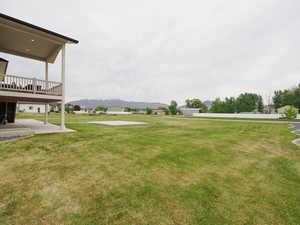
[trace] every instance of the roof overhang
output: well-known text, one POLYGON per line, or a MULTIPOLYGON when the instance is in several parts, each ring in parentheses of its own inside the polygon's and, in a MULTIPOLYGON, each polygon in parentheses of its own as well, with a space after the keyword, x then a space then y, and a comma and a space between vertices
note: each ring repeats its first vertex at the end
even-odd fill
POLYGON ((54 63, 57 56, 64 44, 71 43, 76 44, 79 42, 76 40, 31 24, 6 15, 1 13, 0 14, 0 52, 2 52, 15 55, 33 59, 47 62, 54 63))

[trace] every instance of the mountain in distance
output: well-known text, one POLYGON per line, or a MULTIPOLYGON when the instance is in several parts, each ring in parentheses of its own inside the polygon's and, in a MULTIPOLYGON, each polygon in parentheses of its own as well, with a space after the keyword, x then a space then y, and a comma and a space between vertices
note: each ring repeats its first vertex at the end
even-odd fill
POLYGON ((117 99, 109 99, 105 100, 99 99, 80 99, 82 100, 78 100, 69 102, 69 104, 76 105, 84 106, 90 108, 94 108, 100 105, 107 107, 120 107, 124 108, 125 107, 141 109, 151 108, 152 109, 156 109, 160 107, 168 107, 168 105, 163 103, 154 103, 142 102, 128 101, 117 99))

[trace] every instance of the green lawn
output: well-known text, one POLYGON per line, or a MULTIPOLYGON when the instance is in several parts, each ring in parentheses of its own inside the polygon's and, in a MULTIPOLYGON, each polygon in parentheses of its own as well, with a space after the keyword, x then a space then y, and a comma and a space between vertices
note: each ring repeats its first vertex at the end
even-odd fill
MULTIPOLYGON (((115 127, 87 124, 68 124, 67 127, 78 131, 74 133, 39 135, 14 142, 0 143, 0 225, 7 225, 82 225, 111 224, 121 225, 204 224, 210 225, 227 224, 260 224, 280 224, 295 225, 300 223, 300 148, 290 142, 298 136, 291 134, 287 124, 272 124, 185 119, 178 119, 155 116, 90 116, 68 115, 66 121, 113 120, 147 121, 151 123, 145 126, 115 127)), ((58 116, 50 115, 50 121, 58 122, 58 116)))

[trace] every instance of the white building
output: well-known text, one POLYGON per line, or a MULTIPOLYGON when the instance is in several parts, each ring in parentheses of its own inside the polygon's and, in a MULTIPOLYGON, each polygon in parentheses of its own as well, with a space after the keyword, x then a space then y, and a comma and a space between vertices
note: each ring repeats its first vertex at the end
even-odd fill
POLYGON ((180 108, 180 109, 183 114, 183 115, 188 116, 193 116, 194 113, 201 113, 202 109, 201 111, 201 108, 180 108))
POLYGON ((286 110, 292 107, 292 108, 298 112, 300 111, 296 108, 290 105, 285 105, 287 106, 284 106, 280 108, 277 109, 277 112, 280 114, 284 114, 285 110, 286 110))
MULTIPOLYGON (((37 113, 37 114, 41 113, 45 113, 45 105, 43 104, 18 104, 17 108, 18 112, 23 113, 37 113)), ((50 112, 50 108, 48 108, 48 112, 50 112)))

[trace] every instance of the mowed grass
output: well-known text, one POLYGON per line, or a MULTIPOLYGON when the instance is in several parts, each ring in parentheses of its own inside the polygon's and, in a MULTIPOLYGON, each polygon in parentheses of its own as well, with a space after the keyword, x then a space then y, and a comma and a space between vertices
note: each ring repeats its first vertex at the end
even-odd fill
MULTIPOLYGON (((14 142, 0 144, 0 225, 20 225, 82 225, 111 224, 121 225, 202 224, 216 225, 221 224, 300 224, 300 148, 290 142, 297 137, 291 133, 286 124, 271 124, 170 118, 150 116, 89 116, 67 115, 67 121, 113 120, 145 121, 151 124, 144 126, 116 127, 88 124, 68 124, 67 127, 78 131, 74 133, 39 135, 14 142)), ((58 123, 59 116, 51 115, 50 120, 58 123)), ((34 116, 40 120, 43 116, 34 116)))

